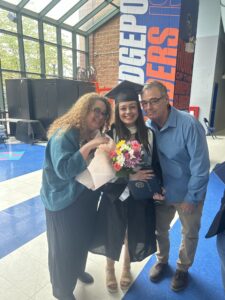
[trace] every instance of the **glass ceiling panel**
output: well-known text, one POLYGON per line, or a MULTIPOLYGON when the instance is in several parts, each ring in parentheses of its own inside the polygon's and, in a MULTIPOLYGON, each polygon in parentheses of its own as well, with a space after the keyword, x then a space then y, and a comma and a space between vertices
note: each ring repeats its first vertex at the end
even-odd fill
POLYGON ((9 0, 5 1, 8 2, 12 4, 18 5, 21 1, 22 0, 9 0))
POLYGON ((35 12, 38 13, 42 11, 51 1, 52 0, 30 0, 25 6, 25 8, 35 12))
MULTIPOLYGON (((71 26, 71 30, 73 30, 72 27, 87 17, 87 15, 94 11, 99 6, 104 3, 108 3, 108 5, 95 15, 91 20, 87 20, 87 23, 80 26, 80 29, 84 31, 91 29, 91 26, 95 25, 99 21, 105 17, 117 8, 113 4, 119 7, 120 5, 120 0, 113 0, 110 5, 106 0, 87 0, 83 5, 63 22, 63 24, 71 26)), ((71 10, 76 4, 82 3, 81 0, 60 0, 51 10, 47 12, 45 16, 49 17, 55 20, 58 20, 71 10)), ((26 9, 29 11, 34 12, 38 14, 44 10, 49 4, 54 3, 54 0, 29 0, 27 3, 23 0, 3 0, 9 3, 16 7, 22 3, 25 3, 27 4, 23 7, 26 9)), ((22 7, 21 12, 24 12, 22 7)))
POLYGON ((88 21, 78 28, 83 31, 87 31, 93 26, 100 21, 110 13, 118 9, 116 9, 116 8, 110 5, 108 6, 107 6, 99 12, 93 17, 88 21))
POLYGON ((79 10, 78 10, 67 19, 66 19, 64 23, 65 23, 72 26, 76 25, 78 22, 90 13, 97 7, 102 3, 105 1, 103 0, 89 0, 89 1, 79 8, 79 10))
POLYGON ((57 20, 60 18, 67 12, 75 5, 80 1, 78 0, 62 0, 54 6, 47 14, 47 16, 57 20))
POLYGON ((120 0, 116 0, 112 1, 113 3, 119 7, 120 5, 120 0))

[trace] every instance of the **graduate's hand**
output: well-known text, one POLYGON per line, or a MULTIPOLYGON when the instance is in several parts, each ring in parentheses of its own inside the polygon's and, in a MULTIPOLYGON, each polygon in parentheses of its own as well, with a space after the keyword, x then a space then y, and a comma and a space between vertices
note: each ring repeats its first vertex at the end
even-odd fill
POLYGON ((130 174, 129 176, 129 180, 134 181, 148 181, 146 180, 150 179, 155 176, 153 170, 140 170, 138 171, 134 174, 130 174))
POLYGON ((166 192, 163 186, 162 188, 162 193, 160 194, 161 193, 156 193, 153 195, 153 199, 159 201, 164 201, 165 199, 165 192, 166 192))
POLYGON ((165 200, 165 196, 161 194, 157 193, 156 192, 153 196, 153 199, 159 201, 164 201, 165 200))

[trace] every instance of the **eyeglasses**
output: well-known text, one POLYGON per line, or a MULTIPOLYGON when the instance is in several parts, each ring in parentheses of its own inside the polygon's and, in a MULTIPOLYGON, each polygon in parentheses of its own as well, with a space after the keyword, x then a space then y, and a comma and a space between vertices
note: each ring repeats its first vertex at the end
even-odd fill
POLYGON ((98 119, 101 115, 105 120, 108 116, 108 112, 104 111, 106 112, 102 112, 100 108, 96 107, 91 110, 94 112, 95 117, 98 117, 98 119))
POLYGON ((158 104, 158 102, 165 96, 162 96, 158 98, 152 98, 148 100, 144 100, 140 101, 142 106, 145 107, 147 107, 145 106, 152 104, 150 105, 154 105, 158 104))

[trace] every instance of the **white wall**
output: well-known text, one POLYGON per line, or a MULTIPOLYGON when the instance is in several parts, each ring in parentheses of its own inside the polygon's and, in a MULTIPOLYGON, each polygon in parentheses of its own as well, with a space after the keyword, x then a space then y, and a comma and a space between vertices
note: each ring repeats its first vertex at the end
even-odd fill
POLYGON ((215 113, 215 120, 214 127, 215 127, 217 131, 224 130, 225 128, 225 117, 224 119, 225 113, 225 80, 221 78, 225 72, 225 35, 224 30, 222 25, 221 24, 220 33, 217 55, 217 60, 215 74, 215 81, 218 85, 218 90, 215 113))
POLYGON ((199 10, 197 30, 197 40, 196 44, 194 62, 192 82, 190 105, 195 105, 200 107, 200 114, 199 119, 202 123, 203 118, 205 117, 209 118, 212 96, 213 90, 215 69, 217 53, 218 42, 220 25, 220 0, 199 0, 199 10))

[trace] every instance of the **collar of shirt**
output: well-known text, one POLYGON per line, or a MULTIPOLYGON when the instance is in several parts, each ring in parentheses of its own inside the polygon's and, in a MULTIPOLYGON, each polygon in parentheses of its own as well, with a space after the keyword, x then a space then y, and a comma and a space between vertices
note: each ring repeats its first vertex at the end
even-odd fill
POLYGON ((166 130, 169 127, 176 127, 177 125, 177 112, 176 108, 175 108, 171 106, 170 109, 169 117, 168 118, 166 122, 162 128, 160 130, 158 127, 156 123, 152 121, 151 120, 147 121, 147 126, 150 126, 152 129, 162 131, 166 130))

